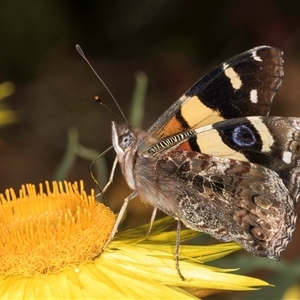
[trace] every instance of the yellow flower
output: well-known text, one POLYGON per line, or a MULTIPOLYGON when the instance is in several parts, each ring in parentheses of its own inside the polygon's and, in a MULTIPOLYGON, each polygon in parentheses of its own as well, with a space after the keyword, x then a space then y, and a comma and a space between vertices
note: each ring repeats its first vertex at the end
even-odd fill
MULTIPOLYGON (((8 124, 17 122, 19 119, 17 112, 10 109, 6 107, 7 106, 1 103, 0 106, 0 126, 3 126, 8 124)), ((15 90, 15 85, 11 82, 5 82, 0 84, 0 101, 5 98, 13 94, 15 90)))
POLYGON ((282 300, 291 300, 300 299, 300 288, 298 284, 296 284, 291 286, 285 291, 285 292, 282 298, 282 300))
MULTIPOLYGON (((114 214, 103 205, 95 201, 93 191, 88 196, 83 187, 83 183, 77 184, 54 182, 51 187, 46 181, 46 189, 40 184, 38 193, 33 185, 22 186, 18 197, 12 189, 6 191, 4 195, 0 195, 0 299, 171 299, 195 299, 223 290, 249 290, 269 285, 261 280, 248 277, 230 274, 230 270, 223 270, 205 265, 204 262, 214 260, 241 248, 234 243, 222 244, 211 246, 199 246, 181 245, 180 250, 180 269, 187 280, 183 281, 176 271, 174 257, 174 245, 175 231, 165 231, 175 221, 170 218, 164 218, 155 222, 151 236, 146 240, 145 233, 149 224, 120 232, 110 244, 102 255, 98 256, 115 222, 114 214)), ((190 230, 183 230, 181 236, 185 240, 199 234, 190 230)))

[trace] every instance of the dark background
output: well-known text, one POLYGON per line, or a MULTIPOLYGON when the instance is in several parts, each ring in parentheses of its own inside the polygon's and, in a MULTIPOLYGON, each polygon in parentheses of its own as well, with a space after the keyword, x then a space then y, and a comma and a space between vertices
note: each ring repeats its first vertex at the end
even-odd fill
MULTIPOLYGON (((75 49, 75 44, 80 44, 93 65, 119 102, 125 114, 129 114, 129 107, 135 83, 134 77, 137 71, 144 71, 150 80, 146 100, 146 113, 142 128, 148 128, 164 110, 168 107, 197 80, 213 67, 227 58, 258 45, 269 45, 281 48, 285 53, 285 83, 275 98, 272 115, 300 116, 300 1, 189 1, 6 1, 0 1, 0 82, 13 81, 17 91, 4 102, 20 113, 20 123, 0 129, 0 193, 10 186, 17 189, 24 183, 35 183, 51 180, 66 150, 68 130, 72 127, 77 128, 81 145, 102 151, 110 145, 110 123, 116 117, 92 100, 96 94, 110 107, 114 107, 111 98, 75 49)), ((87 188, 94 187, 88 173, 89 161, 78 157, 67 179, 72 180, 84 179, 87 188)), ((295 231, 294 240, 281 256, 290 260, 298 258, 299 246, 295 231)), ((110 206, 117 210, 127 192, 122 189, 121 196, 117 191, 112 197, 120 202, 110 200, 110 206)), ((144 206, 135 201, 129 213, 132 219, 143 210, 144 206)), ((117 179, 113 190, 125 186, 124 182, 117 179)), ((106 156, 109 164, 113 158, 113 152, 106 156)))

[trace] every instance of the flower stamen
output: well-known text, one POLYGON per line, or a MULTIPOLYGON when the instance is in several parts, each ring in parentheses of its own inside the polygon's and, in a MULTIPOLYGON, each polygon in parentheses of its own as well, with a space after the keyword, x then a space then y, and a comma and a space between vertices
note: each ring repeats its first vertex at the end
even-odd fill
POLYGON ((23 275, 32 276, 36 274, 50 273, 56 273, 60 271, 66 266, 77 266, 81 263, 91 260, 98 255, 110 233, 115 221, 113 212, 102 204, 95 201, 93 189, 90 196, 84 190, 83 182, 73 184, 65 182, 53 182, 51 187, 47 181, 45 190, 41 183, 37 192, 35 186, 30 184, 23 185, 17 196, 13 189, 6 190, 4 195, 0 193, 0 234, 2 242, 0 242, 0 275, 23 275))

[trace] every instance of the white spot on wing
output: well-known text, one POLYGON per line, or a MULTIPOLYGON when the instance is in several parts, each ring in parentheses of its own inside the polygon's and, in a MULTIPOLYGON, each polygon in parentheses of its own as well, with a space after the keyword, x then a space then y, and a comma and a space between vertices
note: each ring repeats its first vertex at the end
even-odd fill
POLYGON ((257 90, 255 89, 253 90, 251 90, 250 95, 250 99, 252 103, 257 103, 258 101, 257 90))
POLYGON ((223 63, 223 70, 226 70, 229 66, 227 63, 223 63))
POLYGON ((285 151, 283 154, 282 159, 285 163, 290 164, 291 162, 292 156, 292 152, 288 151, 285 151))
POLYGON ((242 86, 242 82, 239 75, 235 71, 235 70, 226 63, 223 63, 222 68, 223 66, 224 73, 230 80, 232 87, 237 90, 238 88, 239 90, 242 86))
POLYGON ((256 51, 253 51, 252 54, 253 59, 257 61, 262 61, 262 59, 258 56, 256 51))

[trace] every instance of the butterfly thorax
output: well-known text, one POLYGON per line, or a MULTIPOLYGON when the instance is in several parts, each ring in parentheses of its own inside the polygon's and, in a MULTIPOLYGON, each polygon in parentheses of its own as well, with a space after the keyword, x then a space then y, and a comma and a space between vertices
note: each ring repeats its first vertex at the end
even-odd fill
MULTIPOLYGON (((128 124, 117 124, 112 121, 112 140, 122 172, 130 188, 137 191, 141 200, 146 203, 147 203, 176 218, 177 214, 177 208, 176 198, 170 199, 168 201, 169 195, 174 193, 174 187, 171 183, 167 183, 168 178, 164 172, 157 172, 155 171, 158 158, 147 151, 152 145, 157 145, 159 141, 150 134, 144 131, 137 129, 132 129, 128 124)), ((169 181, 173 181, 170 177, 169 181)))

